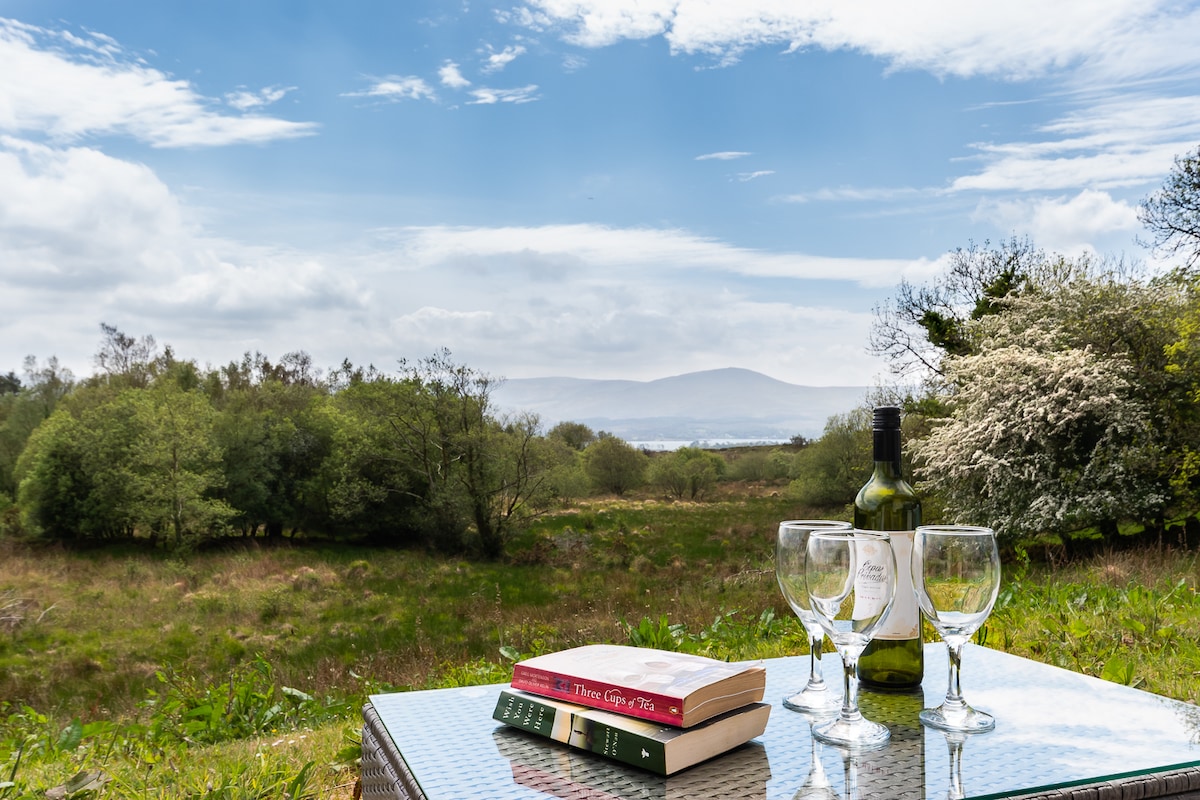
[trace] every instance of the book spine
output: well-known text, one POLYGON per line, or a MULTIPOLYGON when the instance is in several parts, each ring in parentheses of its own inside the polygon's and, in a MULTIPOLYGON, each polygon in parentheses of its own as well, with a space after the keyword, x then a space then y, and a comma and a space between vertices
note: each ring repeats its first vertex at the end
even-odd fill
POLYGON ((662 775, 666 775, 666 750, 664 742, 539 701, 536 697, 521 696, 502 691, 493 715, 496 720, 550 739, 618 761, 640 767, 662 775))
POLYGON ((662 694, 633 689, 604 682, 578 679, 571 676, 518 664, 514 668, 511 687, 578 704, 679 727, 685 727, 682 700, 662 694))

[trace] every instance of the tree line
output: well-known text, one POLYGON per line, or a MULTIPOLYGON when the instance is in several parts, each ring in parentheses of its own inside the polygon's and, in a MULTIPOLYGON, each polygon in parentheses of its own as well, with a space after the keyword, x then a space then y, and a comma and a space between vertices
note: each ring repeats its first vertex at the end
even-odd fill
POLYGON ((491 399, 499 380, 453 360, 447 350, 413 363, 401 362, 393 375, 347 362, 323 375, 304 352, 288 353, 275 362, 258 352, 218 368, 203 369, 146 336, 136 338, 104 323, 94 375, 79 381, 52 358, 44 364, 26 358, 23 380, 11 371, 0 379, 0 536, 69 542, 141 539, 176 549, 225 538, 319 536, 499 557, 510 540, 545 510, 591 493, 622 494, 649 483, 667 496, 698 501, 725 477, 767 478, 787 475, 787 454, 749 458, 734 471, 720 455, 691 446, 652 458, 619 438, 576 422, 561 422, 545 433, 535 414, 498 412, 491 399))

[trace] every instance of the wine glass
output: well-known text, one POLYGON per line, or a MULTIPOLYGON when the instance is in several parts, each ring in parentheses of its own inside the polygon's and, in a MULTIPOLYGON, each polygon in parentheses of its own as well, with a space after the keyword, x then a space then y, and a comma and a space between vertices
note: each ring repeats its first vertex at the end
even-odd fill
POLYGON ((844 690, 840 715, 812 727, 813 736, 823 742, 855 749, 869 749, 886 745, 891 733, 885 725, 865 719, 858 706, 857 661, 890 609, 895 596, 896 566, 889 536, 885 533, 852 529, 814 531, 809 534, 805 574, 811 607, 842 659, 844 690))
POLYGON ((1000 561, 994 533, 990 528, 976 526, 932 525, 918 527, 915 533, 911 565, 913 583, 921 609, 947 644, 949 659, 949 684, 945 699, 939 707, 923 710, 919 716, 925 725, 945 731, 982 732, 995 728, 993 716, 970 707, 962 697, 960 677, 962 647, 989 616, 998 593, 1000 578, 1000 561))
POLYGON ((819 662, 825 632, 810 607, 805 581, 805 565, 809 535, 813 530, 849 530, 852 526, 847 522, 823 520, 790 520, 779 523, 776 545, 776 577, 783 595, 807 632, 810 651, 810 676, 804 688, 785 697, 782 705, 793 710, 815 712, 833 711, 838 707, 839 699, 831 692, 820 671, 819 662))

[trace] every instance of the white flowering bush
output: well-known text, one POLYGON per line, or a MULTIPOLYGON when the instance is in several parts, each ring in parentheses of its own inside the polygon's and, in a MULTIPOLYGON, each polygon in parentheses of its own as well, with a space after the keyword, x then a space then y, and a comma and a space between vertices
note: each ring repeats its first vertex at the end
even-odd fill
POLYGON ((952 416, 936 425, 929 436, 919 443, 920 475, 927 486, 941 495, 957 521, 992 525, 1001 535, 1072 531, 1106 520, 1152 512, 1167 500, 1155 480, 1145 480, 1141 449, 1154 438, 1148 413, 1130 391, 1130 384, 1112 359, 1102 359, 1086 348, 1043 353, 1027 347, 1010 346, 947 361, 948 373, 958 387, 952 416))
POLYGON ((1001 536, 1015 537, 1045 533, 1067 533, 1098 525, 1111 531, 1119 520, 1147 521, 1159 518, 1172 500, 1172 461, 1180 451, 1177 420, 1189 401, 1185 383, 1166 372, 1166 348, 1180 314, 1180 295, 1164 285, 1076 275, 1007 301, 1003 311, 973 323, 974 353, 944 359, 950 416, 935 423, 930 435, 915 443, 923 488, 938 493, 954 521, 992 525, 1001 536))

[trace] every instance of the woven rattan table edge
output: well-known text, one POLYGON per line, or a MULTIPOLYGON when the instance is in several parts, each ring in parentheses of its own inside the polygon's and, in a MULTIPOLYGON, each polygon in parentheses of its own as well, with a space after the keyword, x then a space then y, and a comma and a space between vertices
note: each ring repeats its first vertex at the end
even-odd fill
POLYGON ((1149 775, 1138 775, 1032 793, 1014 795, 1008 800, 1145 800, 1149 798, 1165 798, 1177 800, 1200 800, 1200 767, 1188 767, 1149 775))
POLYGON ((427 800, 371 703, 366 703, 362 710, 363 724, 361 742, 361 797, 365 800, 427 800))

